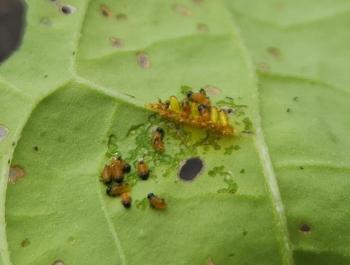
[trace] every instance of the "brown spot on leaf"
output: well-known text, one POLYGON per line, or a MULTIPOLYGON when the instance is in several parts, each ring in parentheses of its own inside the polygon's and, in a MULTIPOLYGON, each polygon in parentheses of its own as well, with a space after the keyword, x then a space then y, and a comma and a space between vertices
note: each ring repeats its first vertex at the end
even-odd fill
POLYGON ((308 224, 304 223, 299 226, 299 230, 304 234, 307 234, 311 232, 311 228, 308 224))
POLYGON ((26 247, 30 245, 30 240, 28 238, 24 239, 21 243, 21 247, 26 247))
POLYGON ((203 23, 199 23, 198 25, 197 23, 197 31, 201 33, 205 33, 209 32, 209 29, 207 25, 203 23))
POLYGON ((143 52, 139 52, 136 54, 137 58, 138 65, 142 68, 147 69, 151 67, 151 64, 150 59, 147 53, 143 52))
POLYGON ((261 62, 263 63, 258 63, 257 68, 259 71, 264 72, 268 72, 270 71, 270 67, 267 63, 261 62))
POLYGON ((209 96, 214 96, 218 95, 222 93, 222 90, 220 88, 210 85, 205 85, 204 88, 206 92, 209 96))
POLYGON ((274 58, 276 59, 280 59, 281 57, 281 52, 279 48, 275 47, 269 47, 266 49, 269 54, 274 58))
POLYGON ((116 15, 116 19, 122 21, 127 20, 127 15, 123 13, 119 13, 116 15))
POLYGON ((14 184, 25 176, 25 170, 21 167, 17 165, 13 165, 15 166, 11 166, 9 172, 9 183, 14 184))
POLYGON ((124 45, 123 41, 119 38, 114 37, 110 37, 110 41, 113 47, 118 48, 122 48, 124 45))
POLYGON ((191 16, 193 14, 191 10, 188 9, 185 5, 179 4, 174 4, 173 6, 173 10, 177 13, 183 16, 191 16))
POLYGON ((108 7, 104 4, 100 5, 100 11, 103 16, 107 17, 111 17, 112 15, 112 13, 108 7))

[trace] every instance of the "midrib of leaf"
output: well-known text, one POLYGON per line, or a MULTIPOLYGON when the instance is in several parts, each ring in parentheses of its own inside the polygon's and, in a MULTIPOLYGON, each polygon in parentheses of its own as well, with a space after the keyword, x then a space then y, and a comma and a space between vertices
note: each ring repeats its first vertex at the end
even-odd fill
POLYGON ((289 235, 284 207, 278 185, 277 180, 272 163, 268 147, 266 143, 262 127, 260 111, 260 99, 258 85, 258 78, 255 72, 251 57, 245 44, 239 28, 232 18, 232 25, 237 35, 237 39, 240 47, 242 56, 251 75, 256 91, 255 100, 259 105, 255 108, 256 112, 254 124, 256 130, 255 133, 255 145, 260 159, 264 177, 273 207, 277 230, 279 234, 280 249, 284 265, 294 265, 293 256, 289 235))
MULTIPOLYGON (((111 218, 109 214, 104 200, 102 196, 102 193, 99 187, 100 187, 100 183, 101 182, 96 179, 96 189, 98 198, 105 218, 108 226, 109 231, 110 231, 114 242, 118 252, 122 265, 127 265, 127 262, 121 242, 119 238, 116 230, 111 220, 111 218)), ((115 110, 112 114, 110 120, 110 124, 107 129, 109 130, 112 126, 112 122, 115 117, 115 116, 117 109, 116 107, 115 110)), ((101 158, 100 161, 103 162, 103 158, 101 158)))

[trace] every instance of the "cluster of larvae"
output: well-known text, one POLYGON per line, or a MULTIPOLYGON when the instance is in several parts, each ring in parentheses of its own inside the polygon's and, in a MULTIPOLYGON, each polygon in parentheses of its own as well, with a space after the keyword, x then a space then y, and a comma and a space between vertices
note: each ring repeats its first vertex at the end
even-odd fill
MULTIPOLYGON (((125 175, 131 172, 131 165, 124 160, 123 160, 121 156, 116 157, 112 157, 110 163, 105 165, 103 170, 101 174, 101 180, 107 187, 106 192, 108 196, 115 197, 121 197, 121 202, 125 208, 130 208, 132 204, 132 199, 130 194, 131 190, 131 186, 125 182, 125 175)), ((152 134, 151 142, 153 147, 156 151, 160 153, 164 152, 165 148, 163 140, 164 136, 164 131, 162 128, 158 127, 152 134)), ((141 180, 146 180, 149 178, 150 172, 149 168, 147 164, 144 160, 139 160, 135 166, 137 174, 141 180)), ((166 209, 166 203, 164 199, 159 197, 152 193, 149 193, 147 197, 149 201, 151 206, 156 209, 166 209)))
POLYGON ((149 109, 157 113, 164 118, 172 121, 197 127, 223 135, 228 136, 232 136, 234 132, 233 128, 230 124, 227 110, 218 108, 218 107, 212 105, 204 89, 201 89, 195 93, 191 91, 187 93, 187 97, 180 101, 174 96, 172 96, 163 103, 160 99, 158 103, 153 103, 146 105, 149 109))

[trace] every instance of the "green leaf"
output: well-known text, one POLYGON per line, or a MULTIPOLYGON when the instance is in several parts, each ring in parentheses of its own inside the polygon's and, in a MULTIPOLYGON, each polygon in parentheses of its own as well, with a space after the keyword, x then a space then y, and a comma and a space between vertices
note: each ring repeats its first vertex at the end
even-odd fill
POLYGON ((306 265, 350 264, 350 242, 349 223, 350 213, 348 209, 350 183, 347 178, 349 171, 349 152, 350 142, 348 136, 349 128, 349 91, 350 79, 346 72, 349 66, 350 56, 349 49, 350 37, 348 33, 350 3, 346 1, 226 1, 232 14, 241 28, 242 34, 251 53, 258 72, 261 103, 262 124, 285 208, 290 238, 295 264, 306 265), (307 233, 300 233, 301 224, 307 224, 312 230, 307 233))
POLYGON ((350 5, 345 1, 298 2, 248 1, 157 1, 71 0, 66 2, 28 0, 26 32, 22 46, 0 69, 0 103, 4 110, 0 114, 0 135, 6 135, 0 141, 0 265, 53 264, 59 260, 67 264, 177 265, 236 264, 283 265, 302 264, 348 264, 348 223, 347 199, 348 144, 347 91, 348 77, 343 72, 350 55, 346 47, 348 20, 344 8, 350 5), (149 103, 175 95, 179 97, 188 88, 210 87, 217 89, 211 99, 222 106, 238 108, 234 126, 246 131, 239 136, 221 139, 209 137, 199 130, 175 126, 152 115, 144 106, 149 103), (113 153, 119 153, 133 165, 142 156, 151 166, 151 178, 140 182, 134 169, 126 180, 132 184, 133 208, 125 210, 118 199, 108 197, 99 177, 104 165, 113 153), (178 178, 178 171, 186 158, 198 156, 206 163, 202 174, 189 183, 178 178), (166 152, 161 155, 154 152, 150 143, 150 134, 157 125, 166 130, 166 152), (164 212, 151 209, 145 199, 151 191, 167 200, 168 207, 164 212), (70 14, 61 12, 63 4, 69 4, 70 14), (250 51, 258 69, 258 79, 250 57, 250 51), (325 53, 331 50, 337 55, 325 57, 325 53), (11 181, 8 185, 8 172, 11 164, 11 181), (332 33, 337 36, 324 39, 332 33))

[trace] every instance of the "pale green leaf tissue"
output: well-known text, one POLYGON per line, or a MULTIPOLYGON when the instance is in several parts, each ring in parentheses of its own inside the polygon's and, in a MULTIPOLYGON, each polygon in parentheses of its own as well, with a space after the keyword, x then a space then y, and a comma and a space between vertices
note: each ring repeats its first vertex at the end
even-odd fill
MULTIPOLYGON (((0 68, 0 265, 49 265, 61 260, 66 265, 302 265, 350 265, 350 163, 349 112, 350 78, 349 72, 350 52, 350 2, 343 0, 302 1, 288 0, 177 0, 130 0, 27 0, 26 27, 22 45, 0 68), (152 162, 152 177, 146 182, 137 182, 132 191, 134 206, 128 211, 117 200, 106 196, 104 187, 98 179, 111 145, 125 156, 134 159, 149 149, 147 138, 150 113, 143 105, 174 95, 181 97, 181 86, 189 86, 197 89, 204 86, 219 88, 221 93, 211 98, 214 102, 231 97, 248 106, 244 113, 253 122, 253 133, 216 141, 216 147, 184 148, 170 134, 163 160, 158 164, 152 162), (190 183, 178 179, 178 162, 192 155, 200 156, 205 162, 204 173, 190 183), (168 210, 143 209, 136 205, 150 192, 161 194, 168 202, 168 210), (10 165, 22 167, 25 176, 14 183, 7 183, 10 165), (234 194, 221 192, 233 180, 238 188, 234 194), (68 5, 73 12, 65 15, 61 10, 62 5, 68 5), (101 4, 109 8, 111 14, 101 14, 101 4), (216 174, 212 174, 214 168, 221 168, 216 174)), ((170 124, 157 120, 151 120, 152 124, 170 124)))

